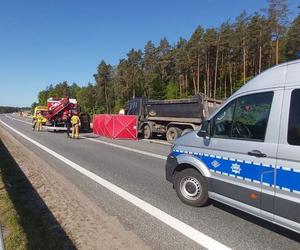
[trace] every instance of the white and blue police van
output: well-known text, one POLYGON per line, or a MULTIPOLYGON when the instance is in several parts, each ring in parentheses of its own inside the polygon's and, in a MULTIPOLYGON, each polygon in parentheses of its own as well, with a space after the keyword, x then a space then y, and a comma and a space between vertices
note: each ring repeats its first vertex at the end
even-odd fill
POLYGON ((287 63, 281 64, 267 70, 254 78, 236 92, 225 102, 204 122, 200 128, 177 139, 173 145, 166 164, 166 179, 172 183, 178 196, 184 203, 194 206, 203 206, 209 198, 213 199, 300 233, 300 59, 287 63))

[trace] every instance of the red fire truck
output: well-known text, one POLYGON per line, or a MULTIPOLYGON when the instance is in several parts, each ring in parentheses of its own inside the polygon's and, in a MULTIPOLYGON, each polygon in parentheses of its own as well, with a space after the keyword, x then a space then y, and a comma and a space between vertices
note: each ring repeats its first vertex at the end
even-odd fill
MULTIPOLYGON (((52 97, 47 100, 47 110, 43 115, 45 119, 45 123, 44 125, 47 129, 48 130, 53 131, 66 130, 65 122, 68 114, 70 111, 72 114, 76 113, 79 115, 81 122, 81 130, 89 130, 90 128, 90 120, 89 115, 81 113, 77 103, 77 100, 73 98, 52 98, 52 97)), ((33 115, 36 116, 36 114, 33 115)))

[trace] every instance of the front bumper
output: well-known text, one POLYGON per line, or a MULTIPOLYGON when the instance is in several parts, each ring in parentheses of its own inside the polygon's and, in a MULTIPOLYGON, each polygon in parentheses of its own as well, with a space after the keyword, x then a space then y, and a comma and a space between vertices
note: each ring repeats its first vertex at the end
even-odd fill
POLYGON ((173 183, 174 179, 174 172, 176 168, 178 165, 178 163, 176 157, 172 155, 172 153, 168 156, 165 168, 166 180, 172 183, 173 183))

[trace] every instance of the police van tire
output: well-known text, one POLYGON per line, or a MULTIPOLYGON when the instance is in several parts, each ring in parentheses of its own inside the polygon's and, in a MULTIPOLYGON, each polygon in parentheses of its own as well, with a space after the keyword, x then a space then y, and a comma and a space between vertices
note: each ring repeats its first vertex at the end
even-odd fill
POLYGON ((153 137, 153 133, 151 127, 149 125, 145 125, 143 128, 143 135, 144 139, 151 139, 153 137))
POLYGON ((166 138, 169 143, 173 143, 176 139, 180 137, 182 133, 182 130, 178 128, 174 127, 169 127, 166 134, 166 138))
POLYGON ((208 187, 206 179, 196 170, 192 168, 188 168, 176 173, 175 176, 174 186, 178 197, 179 197, 182 202, 189 205, 198 207, 203 206, 207 203, 208 199, 208 187))

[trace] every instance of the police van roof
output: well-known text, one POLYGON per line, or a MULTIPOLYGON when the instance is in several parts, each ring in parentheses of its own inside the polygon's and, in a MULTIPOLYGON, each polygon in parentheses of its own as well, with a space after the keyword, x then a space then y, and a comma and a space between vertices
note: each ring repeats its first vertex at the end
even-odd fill
POLYGON ((283 87, 287 85, 300 84, 300 59, 296 60, 277 65, 266 70, 252 79, 246 84, 242 87, 236 92, 235 92, 233 96, 239 95, 246 92, 258 90, 259 91, 266 89, 283 87))

